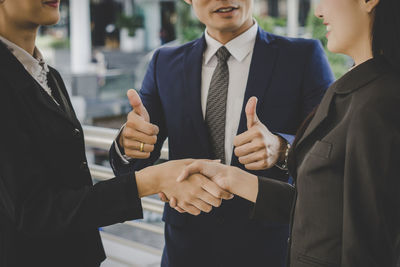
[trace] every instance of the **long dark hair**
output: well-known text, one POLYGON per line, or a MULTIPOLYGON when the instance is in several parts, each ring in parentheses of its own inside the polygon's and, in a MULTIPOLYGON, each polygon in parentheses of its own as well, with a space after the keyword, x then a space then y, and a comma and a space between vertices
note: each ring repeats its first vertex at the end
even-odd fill
POLYGON ((400 0, 381 0, 378 4, 375 9, 375 16, 372 29, 372 48, 374 57, 381 55, 395 68, 400 72, 400 17, 398 13, 400 12, 400 0))

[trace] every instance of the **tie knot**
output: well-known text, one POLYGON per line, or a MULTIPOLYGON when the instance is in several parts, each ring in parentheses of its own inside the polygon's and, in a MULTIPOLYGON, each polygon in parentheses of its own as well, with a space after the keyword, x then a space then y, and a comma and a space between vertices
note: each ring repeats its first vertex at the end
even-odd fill
POLYGON ((220 47, 216 53, 216 57, 217 57, 219 62, 226 62, 230 56, 230 53, 225 46, 221 46, 223 47, 220 47))

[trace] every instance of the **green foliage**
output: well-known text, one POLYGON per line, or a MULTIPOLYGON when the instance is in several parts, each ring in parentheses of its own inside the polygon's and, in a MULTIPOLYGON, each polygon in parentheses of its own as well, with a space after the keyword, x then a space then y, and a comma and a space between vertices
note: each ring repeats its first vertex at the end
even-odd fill
POLYGON ((135 33, 138 28, 142 28, 144 24, 143 21, 143 16, 139 13, 135 12, 135 13, 131 15, 121 14, 117 17, 116 26, 117 28, 121 29, 125 28, 128 29, 129 36, 133 37, 134 35, 135 37, 135 33))
POLYGON ((191 10, 191 6, 187 4, 182 1, 181 1, 177 3, 178 9, 178 19, 179 17, 178 26, 178 35, 180 40, 185 43, 193 40, 200 37, 203 33, 205 29, 205 25, 204 25, 197 19, 193 17, 191 10))
POLYGON ((307 26, 308 30, 312 33, 312 37, 315 39, 320 40, 324 48, 326 53, 333 72, 336 78, 339 78, 348 71, 349 67, 348 65, 349 59, 347 56, 330 52, 327 48, 326 27, 321 19, 314 16, 312 9, 311 9, 307 19, 307 26))
POLYGON ((276 18, 268 16, 255 16, 255 18, 259 26, 263 29, 268 32, 273 33, 275 32, 276 27, 286 27, 286 19, 284 18, 276 18))
MULTIPOLYGON (((205 25, 204 25, 196 18, 192 14, 190 5, 188 5, 182 2, 178 3, 178 16, 179 20, 178 25, 178 33, 179 37, 183 42, 187 42, 195 39, 200 37, 203 33, 205 29, 205 25)), ((274 18, 266 16, 267 17, 261 16, 256 16, 255 18, 260 27, 269 32, 274 32, 275 27, 286 27, 286 18, 274 18)))
POLYGON ((52 40, 54 41, 50 43, 50 47, 56 49, 65 49, 70 47, 70 42, 68 38, 64 38, 66 39, 58 39, 52 40))
POLYGON ((68 38, 57 38, 51 35, 45 35, 43 36, 38 36, 36 42, 37 46, 41 48, 46 48, 61 49, 65 49, 70 47, 70 42, 68 38))

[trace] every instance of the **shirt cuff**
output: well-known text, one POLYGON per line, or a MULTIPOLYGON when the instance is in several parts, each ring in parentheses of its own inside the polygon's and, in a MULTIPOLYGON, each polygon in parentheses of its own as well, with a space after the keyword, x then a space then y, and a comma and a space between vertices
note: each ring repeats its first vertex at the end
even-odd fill
POLYGON ((292 145, 295 138, 295 136, 293 135, 281 133, 278 132, 274 134, 278 135, 283 138, 291 145, 292 145))
POLYGON ((117 154, 120 158, 123 164, 130 164, 130 160, 132 160, 132 158, 125 155, 124 154, 123 147, 120 146, 118 141, 123 130, 126 124, 124 124, 120 129, 115 140, 114 141, 114 147, 117 154))

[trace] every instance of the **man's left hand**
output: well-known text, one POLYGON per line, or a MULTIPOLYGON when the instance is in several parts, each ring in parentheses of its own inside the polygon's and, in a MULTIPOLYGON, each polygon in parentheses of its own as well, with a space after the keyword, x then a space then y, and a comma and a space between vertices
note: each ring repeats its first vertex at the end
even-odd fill
POLYGON ((281 159, 283 151, 282 150, 282 138, 271 133, 265 125, 260 122, 256 114, 257 98, 255 97, 251 97, 248 102, 245 109, 247 121, 247 131, 235 137, 234 142, 235 149, 234 151, 235 155, 239 158, 239 162, 244 165, 247 170, 264 170, 272 167, 281 159))

